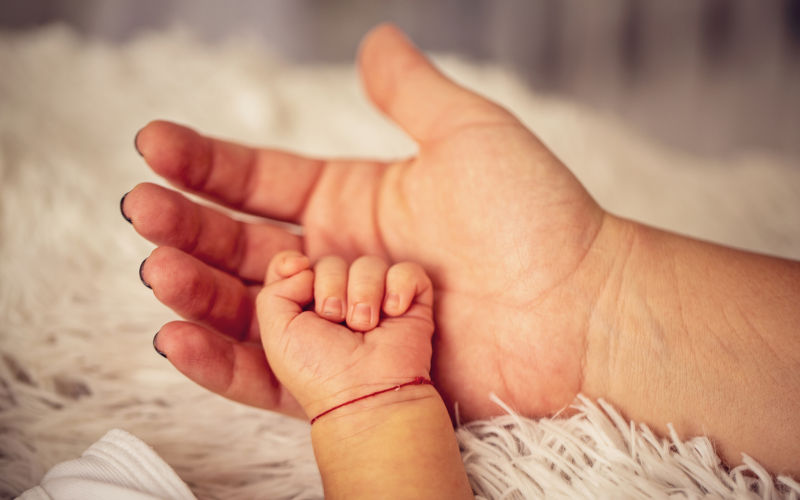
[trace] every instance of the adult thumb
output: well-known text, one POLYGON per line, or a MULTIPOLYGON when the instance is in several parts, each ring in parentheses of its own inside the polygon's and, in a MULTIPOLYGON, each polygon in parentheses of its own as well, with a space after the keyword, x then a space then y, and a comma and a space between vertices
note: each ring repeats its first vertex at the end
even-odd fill
POLYGON ((387 115, 419 143, 431 142, 446 136, 457 129, 471 123, 513 119, 509 113, 499 106, 453 82, 438 70, 411 42, 399 29, 390 24, 382 24, 372 29, 363 39, 360 47, 358 60, 361 77, 367 94, 377 107, 387 115))

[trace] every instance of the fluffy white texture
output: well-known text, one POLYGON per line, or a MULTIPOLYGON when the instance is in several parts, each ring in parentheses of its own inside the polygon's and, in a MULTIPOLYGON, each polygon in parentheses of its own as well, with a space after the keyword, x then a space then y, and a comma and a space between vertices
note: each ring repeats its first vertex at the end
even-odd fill
POLYGON ((580 395, 572 406, 577 412, 569 418, 542 419, 535 421, 517 416, 498 399, 492 399, 510 414, 487 421, 474 422, 459 428, 457 432, 466 469, 477 496, 487 498, 587 498, 639 499, 644 498, 799 498, 800 484, 785 475, 774 478, 749 456, 744 456, 744 464, 729 470, 724 467, 708 439, 700 436, 683 442, 673 431, 669 439, 659 438, 645 425, 637 425, 623 419, 613 407, 601 400, 595 403, 580 395))
MULTIPOLYGON (((208 47, 176 29, 149 35, 119 47, 82 39, 64 28, 52 27, 29 33, 0 33, 0 282, 0 497, 10 497, 37 483, 52 464, 75 457, 112 427, 124 428, 148 442, 172 465, 200 498, 318 498, 322 494, 306 424, 232 403, 190 384, 154 353, 149 342, 160 325, 174 317, 138 282, 137 268, 152 246, 140 239, 118 214, 119 197, 139 181, 157 181, 132 149, 135 131, 153 117, 188 123, 207 133, 319 155, 398 157, 414 152, 414 145, 367 104, 351 66, 298 66, 281 61, 244 39, 208 47)), ((555 150, 604 206, 615 212, 664 227, 730 244, 797 258, 800 253, 796 216, 800 211, 800 170, 767 155, 753 154, 717 159, 695 157, 653 144, 611 119, 571 103, 535 95, 506 70, 437 57, 449 74, 510 107, 555 150)), ((712 496, 799 497, 800 485, 770 477, 755 462, 726 474, 706 439, 661 441, 646 430, 623 421, 611 408, 580 400, 578 415, 565 419, 535 421, 512 416, 466 425, 457 431, 475 491, 489 498, 537 497, 712 496)))

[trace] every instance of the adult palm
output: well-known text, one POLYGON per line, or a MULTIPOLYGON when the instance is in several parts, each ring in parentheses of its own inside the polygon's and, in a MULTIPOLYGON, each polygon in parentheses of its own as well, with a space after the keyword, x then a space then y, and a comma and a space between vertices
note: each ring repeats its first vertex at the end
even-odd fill
POLYGON ((365 254, 377 254, 391 261, 411 260, 422 264, 432 277, 435 289, 434 381, 451 408, 457 401, 462 419, 484 417, 500 411, 488 398, 490 391, 530 416, 550 413, 569 403, 582 386, 590 317, 604 277, 591 258, 607 217, 567 169, 510 112, 450 82, 392 26, 380 26, 363 41, 359 63, 366 91, 375 104, 417 141, 420 152, 413 158, 397 162, 317 160, 269 149, 254 149, 202 136, 180 125, 153 121, 138 134, 137 147, 152 168, 178 187, 241 211, 302 225, 303 235, 295 235, 273 222, 241 222, 152 184, 140 184, 125 197, 122 209, 139 233, 159 245, 140 270, 158 299, 192 322, 171 322, 158 333, 157 346, 179 370, 201 385, 234 400, 295 415, 303 413, 274 377, 260 348, 252 302, 271 256, 281 249, 300 249, 312 258, 334 253, 350 259, 365 254))

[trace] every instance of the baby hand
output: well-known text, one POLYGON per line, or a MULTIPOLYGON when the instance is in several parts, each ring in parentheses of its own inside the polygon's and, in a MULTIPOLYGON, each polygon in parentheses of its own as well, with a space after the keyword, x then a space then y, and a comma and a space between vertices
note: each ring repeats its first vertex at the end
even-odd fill
POLYGON ((263 346, 270 365, 276 376, 294 396, 310 418, 348 400, 421 377, 429 377, 431 354, 431 339, 434 329, 432 314, 433 291, 430 279, 419 265, 407 262, 388 266, 381 258, 369 256, 359 258, 349 265, 342 259, 332 256, 321 258, 312 269, 309 259, 298 252, 288 251, 277 254, 269 264, 264 288, 257 297, 257 313, 263 346))

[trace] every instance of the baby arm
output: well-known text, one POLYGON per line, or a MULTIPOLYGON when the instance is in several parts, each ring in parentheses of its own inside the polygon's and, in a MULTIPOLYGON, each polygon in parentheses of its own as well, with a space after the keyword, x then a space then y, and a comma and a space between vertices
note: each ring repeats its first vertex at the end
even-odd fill
POLYGON ((288 388, 310 418, 322 415, 312 424, 312 440, 327 498, 472 498, 450 419, 440 396, 431 384, 412 384, 386 392, 374 393, 430 375, 433 291, 429 279, 420 266, 406 262, 390 267, 377 257, 362 257, 349 265, 337 257, 322 258, 312 269, 308 258, 296 252, 282 252, 273 259, 267 271, 266 285, 257 298, 257 313, 267 358, 278 379, 288 388), (315 310, 306 310, 313 301, 315 310))

